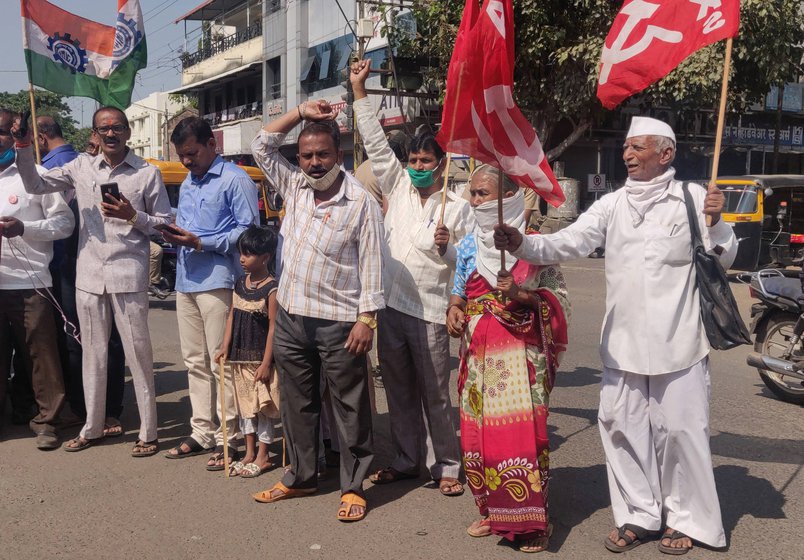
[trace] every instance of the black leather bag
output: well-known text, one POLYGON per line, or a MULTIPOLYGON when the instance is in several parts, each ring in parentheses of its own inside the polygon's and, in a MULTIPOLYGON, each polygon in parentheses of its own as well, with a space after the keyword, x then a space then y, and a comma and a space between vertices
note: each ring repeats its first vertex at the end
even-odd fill
POLYGON ((688 183, 682 184, 691 233, 693 252, 693 263, 695 267, 697 284, 701 308, 701 316, 710 346, 717 350, 727 350, 742 344, 751 344, 750 336, 740 314, 724 270, 716 255, 708 254, 704 248, 698 224, 697 213, 688 189, 688 183))

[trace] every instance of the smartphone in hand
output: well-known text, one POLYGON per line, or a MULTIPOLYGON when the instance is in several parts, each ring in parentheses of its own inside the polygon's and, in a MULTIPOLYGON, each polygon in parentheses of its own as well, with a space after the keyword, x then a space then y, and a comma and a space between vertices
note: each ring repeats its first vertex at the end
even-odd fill
POLYGON ((158 231, 166 231, 173 235, 179 236, 183 235, 183 232, 177 229, 169 224, 160 224, 153 227, 158 231))
POLYGON ((106 196, 106 194, 109 194, 117 200, 120 201, 120 195, 118 183, 114 182, 109 183, 105 183, 100 185, 101 195, 103 202, 110 202, 106 196))

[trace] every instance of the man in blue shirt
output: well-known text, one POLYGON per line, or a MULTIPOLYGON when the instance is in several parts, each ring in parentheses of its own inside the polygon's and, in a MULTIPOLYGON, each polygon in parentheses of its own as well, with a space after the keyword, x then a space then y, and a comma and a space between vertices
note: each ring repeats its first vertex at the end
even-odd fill
MULTIPOLYGON (((181 185, 175 233, 163 229, 164 239, 178 246, 176 283, 179 332, 183 357, 188 371, 189 394, 192 408, 192 435, 165 455, 170 459, 180 458, 216 450, 207 465, 207 470, 224 470, 223 437, 220 425, 221 411, 215 409, 219 404, 216 388, 215 364, 211 360, 222 344, 235 281, 241 273, 236 245, 238 237, 250 224, 258 222, 258 200, 256 187, 246 173, 234 164, 226 162, 216 152, 216 143, 209 124, 199 117, 189 117, 179 122, 171 136, 171 140, 182 163, 190 172, 181 185)), ((226 417, 230 449, 229 458, 235 459, 235 438, 238 424, 230 375, 227 371, 226 388, 226 417)))
POLYGON ((63 136, 62 130, 59 124, 50 116, 41 116, 37 118, 37 142, 39 146, 42 157, 41 165, 47 169, 52 169, 56 167, 60 167, 78 157, 78 153, 71 144, 67 143, 63 136))

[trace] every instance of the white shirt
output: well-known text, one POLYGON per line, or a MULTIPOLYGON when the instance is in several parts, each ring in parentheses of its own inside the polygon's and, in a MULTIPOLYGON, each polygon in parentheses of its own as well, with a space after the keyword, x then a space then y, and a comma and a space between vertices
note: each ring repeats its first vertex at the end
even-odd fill
MULTIPOLYGON (((61 194, 32 195, 26 192, 16 166, 12 164, 0 174, 0 216, 16 218, 23 223, 24 229, 22 236, 11 238, 3 237, 0 243, 0 290, 16 290, 40 288, 53 286, 48 266, 53 256, 53 240, 67 238, 74 229, 74 219, 73 214, 61 194)), ((46 172, 45 168, 37 167, 37 171, 41 173, 46 172)))
MULTIPOLYGON (((700 316, 700 305, 692 259, 691 235, 680 181, 672 180, 666 192, 646 213, 644 221, 634 227, 624 188, 604 196, 570 226, 554 234, 526 237, 515 255, 530 262, 549 264, 585 256, 598 247, 605 247, 606 312, 600 340, 600 354, 605 367, 646 375, 674 372, 690 367, 708 354, 710 349, 700 316)), ((705 247, 710 253, 716 244, 723 248, 719 261, 727 269, 736 257, 737 243, 731 227, 722 220, 708 229, 702 211, 706 189, 690 182, 688 189, 694 200, 705 247)))
POLYGON ((388 250, 384 262, 385 296, 387 306, 401 312, 428 322, 446 325, 446 313, 457 256, 455 245, 475 226, 470 204, 448 190, 444 222, 450 233, 450 241, 444 256, 439 255, 434 239, 434 234, 440 218, 442 192, 431 194, 423 206, 417 189, 413 186, 406 170, 400 163, 388 143, 367 97, 354 102, 358 128, 364 140, 364 145, 379 185, 388 204, 385 220, 385 227, 388 250))
POLYGON ((282 223, 282 268, 276 300, 288 313, 334 321, 355 322, 359 313, 375 311, 385 307, 382 279, 382 216, 379 206, 351 175, 345 172, 341 190, 331 199, 316 205, 313 191, 297 167, 290 164, 278 151, 285 134, 260 132, 252 143, 252 151, 257 164, 276 187, 285 201, 286 215, 282 223))

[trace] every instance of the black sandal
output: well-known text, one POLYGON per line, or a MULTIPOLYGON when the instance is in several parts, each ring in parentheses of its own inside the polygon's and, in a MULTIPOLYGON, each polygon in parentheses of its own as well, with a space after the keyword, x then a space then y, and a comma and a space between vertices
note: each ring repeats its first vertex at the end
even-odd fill
POLYGON ((618 545, 616 541, 612 541, 608 536, 603 543, 609 551, 616 553, 624 552, 632 549, 644 543, 648 537, 652 537, 656 535, 657 531, 649 531, 641 527, 631 524, 626 524, 617 528, 618 534, 618 541, 621 539, 627 543, 622 546, 618 545), (625 531, 629 531, 635 535, 633 538, 625 531))
POLYGON ((383 469, 381 469, 369 476, 369 481, 376 485, 382 485, 395 483, 400 481, 419 478, 419 474, 406 473, 399 471, 390 466, 383 469))
POLYGON ((690 538, 689 536, 677 530, 673 530, 670 534, 663 534, 659 542, 658 547, 659 551, 666 554, 675 555, 681 555, 685 554, 691 550, 693 546, 687 547, 674 547, 662 544, 661 540, 669 539, 672 545, 673 542, 686 538, 690 538))
POLYGON ((131 451, 131 456, 136 458, 143 457, 149 457, 158 453, 159 447, 157 439, 147 442, 138 439, 131 451))
MULTIPOLYGON (((207 463, 206 470, 211 471, 222 471, 226 469, 228 465, 217 464, 218 461, 223 461, 224 459, 223 446, 216 446, 214 453, 209 459, 216 461, 212 464, 207 463)), ((230 462, 229 466, 239 459, 239 455, 238 450, 230 446, 228 449, 228 457, 230 462)))
POLYGON ((207 453, 211 453, 214 449, 205 448, 193 439, 191 438, 187 438, 178 445, 172 448, 164 454, 164 457, 170 459, 179 459, 207 453), (191 450, 186 452, 182 450, 182 445, 184 445, 191 450), (171 451, 175 451, 175 453, 171 453, 171 451))

